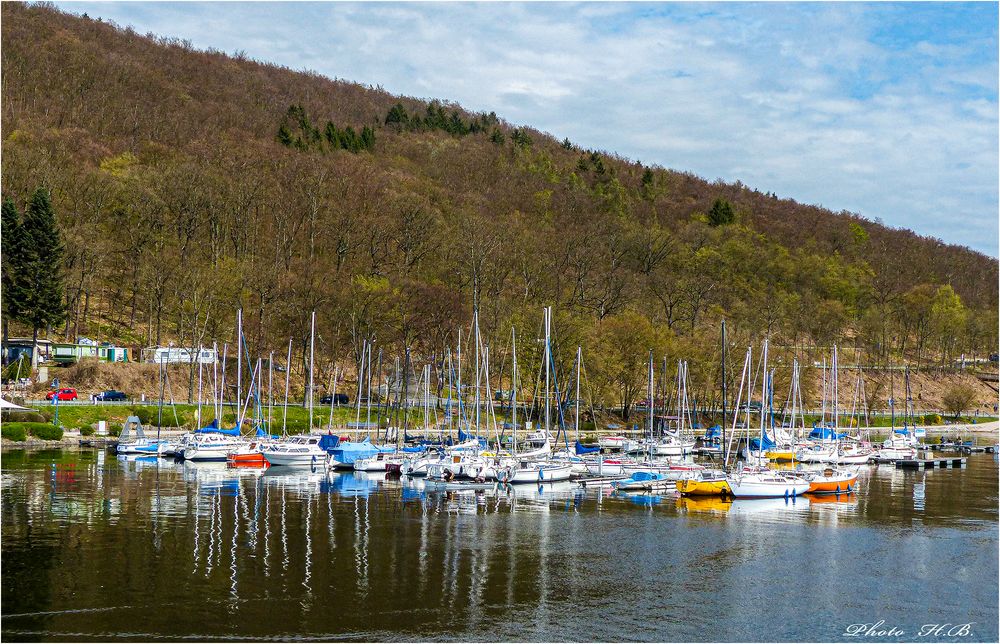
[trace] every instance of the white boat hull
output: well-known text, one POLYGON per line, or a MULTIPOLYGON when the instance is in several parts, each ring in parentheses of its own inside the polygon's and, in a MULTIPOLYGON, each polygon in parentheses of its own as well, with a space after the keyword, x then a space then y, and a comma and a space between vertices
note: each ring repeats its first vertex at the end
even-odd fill
POLYGON ((734 497, 759 498, 796 497, 808 491, 810 486, 808 482, 800 479, 767 476, 763 477, 751 475, 742 477, 728 477, 727 481, 734 497))

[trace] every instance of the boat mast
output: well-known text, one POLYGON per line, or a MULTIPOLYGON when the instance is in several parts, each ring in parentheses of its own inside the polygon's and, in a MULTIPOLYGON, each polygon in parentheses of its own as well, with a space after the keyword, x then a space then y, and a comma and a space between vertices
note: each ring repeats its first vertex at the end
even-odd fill
MULTIPOLYGON (((368 340, 364 339, 359 363, 357 383, 356 414, 355 428, 360 434, 360 413, 362 393, 362 384, 365 373, 365 359, 368 349, 368 340)), ((366 424, 365 431, 367 435, 369 428, 366 424)))
POLYGON ((578 444, 580 440, 579 423, 580 399, 580 378, 582 355, 582 347, 578 345, 577 360, 576 389, 576 402, 575 425, 576 440, 578 444))
POLYGON ((203 367, 201 358, 202 356, 202 347, 199 345, 197 358, 198 360, 198 398, 196 415, 197 419, 197 426, 203 426, 202 419, 202 384, 203 386, 202 377, 203 367))
MULTIPOLYGON (((371 426, 370 422, 371 408, 371 404, 372 358, 372 349, 369 343, 366 371, 367 369, 366 402, 366 431, 371 436, 371 426)), ((381 368, 381 347, 378 365, 379 371, 381 368)))
POLYGON ((237 425, 238 429, 242 430, 242 413, 241 409, 242 401, 242 340, 243 336, 242 331, 242 308, 237 309, 237 354, 238 358, 237 377, 237 395, 236 399, 237 405, 237 425))
POLYGON ((286 373, 285 393, 284 400, 283 411, 282 436, 287 436, 287 418, 291 363, 292 343, 292 339, 290 336, 285 369, 286 373))
POLYGON ((654 417, 653 412, 653 381, 654 377, 653 368, 653 352, 651 348, 649 351, 648 370, 648 384, 647 393, 648 397, 647 402, 648 414, 649 434, 648 449, 649 461, 653 460, 654 447, 653 428, 654 417))
POLYGON ((516 395, 517 393, 517 368, 516 345, 516 332, 512 325, 512 369, 511 392, 512 431, 513 444, 512 451, 515 455, 517 452, 517 425, 516 421, 517 403, 516 395))
POLYGON ((474 351, 476 378, 476 386, 474 398, 475 406, 475 435, 478 436, 480 432, 480 400, 481 376, 480 351, 480 333, 478 319, 478 308, 474 312, 474 351))
POLYGON ((307 400, 309 420, 308 433, 312 433, 313 421, 313 397, 314 375, 314 352, 315 330, 315 311, 312 311, 311 316, 310 345, 309 372, 308 377, 307 400))
POLYGON ((726 353, 726 329, 725 318, 722 321, 721 339, 722 347, 722 411, 723 418, 722 427, 722 441, 724 453, 724 464, 728 457, 728 445, 726 441, 727 407, 726 408, 727 388, 726 353))
POLYGON ((268 405, 267 428, 267 433, 271 435, 272 429, 273 395, 273 359, 274 353, 272 350, 269 354, 269 367, 268 390, 268 405))
POLYGON ((835 432, 839 432, 839 413, 838 400, 839 396, 838 381, 838 354, 836 343, 833 348, 832 365, 832 398, 833 406, 834 426, 835 432))
POLYGON ((545 393, 544 397, 545 403, 545 438, 548 439, 550 428, 550 404, 549 400, 550 378, 550 323, 551 307, 545 307, 544 314, 545 348, 544 354, 545 358, 545 393))
POLYGON ((763 452, 764 446, 764 435, 765 415, 766 413, 764 404, 767 399, 767 384, 768 378, 767 371, 768 341, 765 337, 763 348, 762 363, 762 393, 760 419, 760 426, 761 432, 759 449, 763 452))

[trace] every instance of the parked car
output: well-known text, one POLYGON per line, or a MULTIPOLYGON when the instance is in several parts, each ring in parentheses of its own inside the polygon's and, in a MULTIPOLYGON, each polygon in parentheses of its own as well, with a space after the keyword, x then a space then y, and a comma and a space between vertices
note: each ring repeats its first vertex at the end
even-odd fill
POLYGON ((58 395, 58 400, 63 401, 70 401, 78 399, 78 395, 76 390, 72 388, 63 388, 56 391, 51 391, 47 393, 46 400, 53 400, 54 397, 58 395))
POLYGON ((320 404, 324 404, 328 405, 332 403, 339 405, 345 405, 349 403, 349 398, 347 394, 339 393, 334 396, 327 394, 320 398, 320 404))
POLYGON ((114 390, 107 390, 94 395, 94 399, 100 401, 125 401, 129 399, 126 394, 122 392, 114 390))

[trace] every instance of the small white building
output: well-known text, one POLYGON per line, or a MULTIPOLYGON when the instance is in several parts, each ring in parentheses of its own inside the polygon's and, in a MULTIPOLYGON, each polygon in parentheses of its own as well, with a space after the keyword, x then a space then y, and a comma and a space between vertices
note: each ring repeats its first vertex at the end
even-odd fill
POLYGON ((207 365, 214 364, 217 360, 217 352, 211 348, 161 347, 148 347, 143 350, 143 361, 153 363, 164 363, 168 364, 175 363, 189 364, 193 362, 207 365))

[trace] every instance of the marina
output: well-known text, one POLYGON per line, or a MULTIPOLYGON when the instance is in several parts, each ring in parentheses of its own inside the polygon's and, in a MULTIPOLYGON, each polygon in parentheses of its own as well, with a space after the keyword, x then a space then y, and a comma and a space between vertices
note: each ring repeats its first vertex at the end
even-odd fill
POLYGON ((20 640, 253 639, 437 639, 547 641, 554 639, 670 641, 774 639, 788 641, 850 641, 844 630, 852 623, 882 619, 912 630, 929 620, 974 622, 974 641, 997 640, 997 456, 974 453, 960 469, 911 470, 869 466, 860 469, 857 493, 774 499, 685 497, 668 490, 638 493, 616 492, 604 482, 515 485, 434 482, 419 478, 319 468, 233 468, 221 463, 116 455, 105 450, 6 450, 2 458, 4 561, 3 594, 3 638, 20 640))

